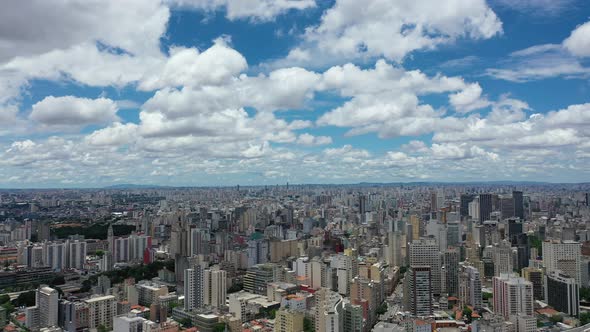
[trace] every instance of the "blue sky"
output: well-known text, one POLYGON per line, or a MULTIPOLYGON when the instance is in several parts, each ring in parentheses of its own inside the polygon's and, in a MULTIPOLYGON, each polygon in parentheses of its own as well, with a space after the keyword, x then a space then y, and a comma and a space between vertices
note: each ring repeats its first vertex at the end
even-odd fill
POLYGON ((590 3, 582 0, 454 0, 441 3, 433 0, 394 1, 314 0, 175 0, 81 1, 76 4, 57 1, 10 1, 0 15, 0 122, 0 187, 94 187, 122 183, 174 185, 219 185, 297 183, 337 183, 419 181, 475 181, 514 180, 562 182, 590 182, 588 163, 590 151, 590 3))

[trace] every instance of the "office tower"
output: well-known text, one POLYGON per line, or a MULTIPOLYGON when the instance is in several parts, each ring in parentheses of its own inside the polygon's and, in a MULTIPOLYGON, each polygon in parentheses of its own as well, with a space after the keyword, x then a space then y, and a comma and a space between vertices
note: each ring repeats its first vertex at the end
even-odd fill
POLYGON ((438 196, 437 192, 433 191, 432 190, 430 197, 431 195, 431 203, 430 212, 437 212, 439 208, 438 205, 438 196))
POLYGON ((114 254, 115 247, 115 243, 114 240, 115 240, 113 227, 112 223, 111 225, 110 223, 107 232, 107 239, 108 245, 107 243, 108 249, 107 247, 108 251, 114 254))
POLYGON ((203 307, 204 303, 203 280, 203 270, 201 266, 196 266, 191 269, 186 269, 184 273, 184 297, 185 295, 184 306, 185 310, 189 311, 195 309, 203 307))
POLYGON ((36 293, 36 305, 39 311, 39 327, 50 327, 58 325, 58 291, 52 288, 48 287, 40 287, 36 293))
POLYGON ((449 221, 446 225, 447 229, 447 236, 446 243, 447 241, 447 246, 452 247, 456 247, 460 245, 462 241, 462 227, 460 223, 458 222, 453 221, 449 221))
POLYGON ((577 284, 581 285, 581 263, 580 259, 581 253, 581 245, 579 242, 569 241, 544 241, 542 244, 542 251, 543 263, 547 273, 555 271, 559 271, 571 277, 575 278, 577 284))
POLYGON ((432 280, 432 293, 440 296, 442 288, 442 260, 438 245, 434 239, 419 239, 421 240, 416 240, 409 244, 409 264, 412 266, 427 266, 431 268, 432 280))
POLYGON ((410 312, 413 316, 423 317, 432 315, 433 310, 432 303, 432 270, 430 266, 416 266, 412 265, 406 273, 404 281, 404 291, 405 309, 410 312))
POLYGON ((249 268, 246 274, 243 279, 244 286, 244 290, 251 293, 262 295, 267 295, 267 285, 268 283, 276 281, 274 277, 274 272, 276 265, 272 264, 260 264, 249 268))
POLYGON ((559 311, 571 316, 579 316, 579 285, 577 284, 575 279, 557 271, 551 271, 545 277, 545 298, 548 305, 559 311))
POLYGON ((544 274, 542 269, 533 267, 526 267, 522 269, 522 277, 526 280, 531 282, 533 286, 533 295, 535 300, 544 300, 544 274))
POLYGON ((276 312, 274 327, 274 332, 282 332, 303 331, 304 313, 301 311, 293 310, 286 308, 282 308, 276 312))
POLYGON ((473 201, 474 196, 470 194, 462 194, 460 197, 460 215, 461 217, 465 217, 469 216, 469 203, 473 201))
POLYGON ((492 258, 494 266, 494 276, 500 276, 501 274, 508 273, 508 274, 513 272, 513 253, 512 249, 510 245, 507 241, 503 241, 498 245, 494 246, 492 249, 492 258))
POLYGON ((128 243, 128 258, 130 261, 137 262, 143 261, 145 250, 151 248, 151 237, 146 235, 139 235, 133 234, 128 237, 127 245, 128 243))
POLYGON ((87 246, 86 242, 77 240, 69 243, 69 267, 77 269, 83 269, 86 262, 87 246))
POLYGON ((367 203, 367 197, 364 195, 359 195, 359 212, 361 220, 361 223, 364 224, 366 223, 367 203))
POLYGON ((226 281, 227 275, 226 271, 217 269, 205 269, 204 272, 204 305, 210 306, 216 308, 220 307, 225 306, 226 296, 226 281))
POLYGON ((410 216, 410 222, 412 231, 411 236, 412 237, 408 236, 409 237, 408 242, 410 242, 414 240, 419 240, 422 233, 422 226, 420 220, 420 218, 416 215, 414 214, 410 216))
POLYGON ((474 220, 478 220, 479 221, 480 216, 480 212, 479 197, 475 197, 472 201, 468 203, 468 213, 470 218, 474 220))
POLYGON ((324 288, 322 288, 315 293, 315 332, 335 332, 342 331, 343 321, 343 304, 342 295, 324 288))
POLYGON ((516 315, 521 314, 528 316, 533 316, 533 288, 532 283, 522 278, 509 274, 503 274, 493 278, 493 295, 494 311, 498 314, 500 314, 507 320, 516 315))
POLYGON ((37 306, 33 306, 31 307, 27 307, 25 311, 25 325, 28 329, 32 330, 36 330, 43 326, 41 325, 40 320, 40 316, 39 307, 37 306))
POLYGON ((389 259, 388 263, 392 266, 396 266, 400 267, 403 265, 402 260, 402 237, 401 233, 397 232, 388 232, 388 248, 389 252, 388 259, 389 259))
POLYGON ((513 196, 514 206, 514 216, 520 218, 520 220, 524 220, 524 205, 523 192, 521 191, 513 191, 512 196, 513 196))
POLYGON ((454 249, 447 249, 444 253, 444 263, 446 274, 445 280, 446 284, 446 294, 453 296, 458 296, 459 270, 460 254, 458 250, 453 248, 454 249))
POLYGON ((98 326, 103 325, 109 330, 113 328, 113 321, 116 316, 117 310, 117 306, 115 298, 113 295, 104 296, 92 297, 83 301, 88 305, 88 324, 89 328, 94 329, 98 328, 98 326))
POLYGON ((490 217, 493 209, 492 198, 492 194, 480 194, 479 197, 479 220, 481 224, 485 221, 490 220, 490 217))
POLYGON ((515 206, 513 197, 504 197, 500 199, 500 204, 501 218, 504 219, 511 218, 515 216, 515 206))
POLYGON ((482 308, 482 289, 481 282, 480 273, 476 267, 470 266, 461 266, 459 276, 459 288, 458 286, 459 299, 462 305, 469 305, 473 306, 476 310, 482 308))

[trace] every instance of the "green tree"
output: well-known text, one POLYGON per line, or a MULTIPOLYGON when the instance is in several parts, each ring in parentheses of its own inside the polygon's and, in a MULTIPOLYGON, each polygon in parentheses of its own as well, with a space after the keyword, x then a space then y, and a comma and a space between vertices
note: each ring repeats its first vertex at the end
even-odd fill
POLYGON ((95 255, 99 257, 103 257, 105 253, 104 252, 103 250, 97 250, 95 253, 95 255))
POLYGON ((10 302, 10 296, 6 294, 2 294, 1 296, 0 294, 0 304, 3 304, 7 302, 10 302))
POLYGON ((108 332, 108 330, 105 326, 101 324, 101 325, 98 326, 97 329, 98 332, 108 332))
POLYGON ((550 319, 551 322, 555 324, 559 322, 562 322, 563 321, 563 317, 561 315, 557 314, 555 315, 553 315, 550 319))
POLYGON ((381 315, 385 314, 387 312, 388 306, 386 302, 384 302, 377 308, 376 313, 378 316, 381 315))
POLYGON ((590 287, 582 287, 579 289, 580 299, 581 299, 588 300, 586 301, 590 300, 590 287))
POLYGON ((228 290, 227 293, 229 294, 241 291, 243 288, 243 284, 239 283, 235 283, 237 284, 233 284, 228 290))
POLYGON ((465 306, 462 313, 463 314, 463 318, 467 320, 469 322, 471 322, 472 319, 471 314, 472 316, 472 311, 469 307, 465 306))
POLYGON ((580 323, 581 325, 585 325, 589 323, 590 323, 590 312, 583 312, 579 314, 580 323))
POLYGON ((485 300, 489 300, 493 298, 493 293, 486 292, 482 292, 482 298, 485 300))
POLYGON ((178 322, 184 327, 192 327, 192 320, 189 318, 183 318, 178 322))
POLYGON ((215 324, 214 328, 214 332, 221 332, 225 331, 226 325, 225 323, 221 322, 216 324, 215 324))
POLYGON ((35 305, 36 297, 36 292, 32 290, 32 291, 18 294, 20 295, 13 302, 13 303, 16 307, 27 306, 33 306, 35 305))

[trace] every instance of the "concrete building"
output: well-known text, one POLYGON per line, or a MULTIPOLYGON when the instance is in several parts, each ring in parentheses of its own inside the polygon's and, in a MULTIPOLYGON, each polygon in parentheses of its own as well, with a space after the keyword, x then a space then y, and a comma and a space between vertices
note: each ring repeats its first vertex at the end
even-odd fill
POLYGON ((544 241, 542 245, 542 251, 543 263, 547 273, 555 271, 559 271, 571 277, 575 278, 577 284, 581 285, 581 245, 579 242, 571 241, 544 241))
POLYGON ((406 273, 404 284, 404 291, 405 309, 410 312, 413 316, 422 317, 432 315, 433 310, 432 301, 432 269, 428 266, 411 266, 406 273))
POLYGON ((225 306, 226 298, 226 293, 227 289, 226 282, 227 275, 226 271, 217 269, 205 269, 204 272, 203 294, 204 298, 203 301, 204 305, 209 306, 216 308, 220 307, 225 306))
POLYGON ((410 266, 425 266, 430 267, 430 271, 432 280, 432 293, 436 296, 441 294, 442 288, 442 260, 438 245, 434 239, 423 239, 412 241, 409 246, 409 260, 410 266))
POLYGON ((83 301, 88 305, 88 327, 92 329, 93 328, 98 328, 98 326, 102 325, 109 329, 113 329, 113 321, 116 316, 117 312, 117 307, 115 297, 112 295, 92 297, 83 301))
POLYGON ((184 272, 184 308, 188 311, 200 308, 204 306, 204 282, 204 274, 203 270, 201 266, 197 266, 191 269, 186 269, 184 272))
POLYGON ((509 320, 511 316, 521 314, 528 316, 533 316, 533 287, 531 282, 527 281, 523 278, 508 274, 503 274, 493 278, 493 295, 494 311, 498 314, 502 315, 506 320, 509 320))
POLYGON ((304 313, 300 311, 293 310, 281 308, 276 314, 274 328, 274 332, 288 332, 303 331, 303 327, 304 313))
POLYGON ((342 296, 339 294, 328 289, 322 288, 315 293, 316 302, 315 305, 315 332, 335 332, 342 331, 343 321, 343 309, 342 296))
POLYGON ((547 274, 544 279, 545 281, 545 298, 548 305, 559 311, 571 316, 579 316, 579 285, 577 284, 575 279, 557 271, 552 271, 547 274))

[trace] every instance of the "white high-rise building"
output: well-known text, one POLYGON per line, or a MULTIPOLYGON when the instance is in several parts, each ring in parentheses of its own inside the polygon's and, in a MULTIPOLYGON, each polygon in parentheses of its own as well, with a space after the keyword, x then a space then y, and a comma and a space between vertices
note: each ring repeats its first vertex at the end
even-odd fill
POLYGON ((68 243, 69 249, 69 267, 77 269, 84 269, 86 261, 87 250, 87 246, 86 242, 77 240, 68 243))
POLYGON ((492 258, 494 265, 494 275, 499 276, 502 274, 511 274, 513 271, 513 260, 512 249, 510 243, 506 241, 502 241, 499 245, 494 246, 492 249, 492 258))
POLYGON ((410 244, 409 253, 409 260, 410 266, 427 266, 431 268, 432 280, 432 291, 434 295, 440 295, 442 290, 442 263, 441 254, 437 242, 433 239, 423 239, 415 240, 410 244))
POLYGON ((493 278, 493 295, 494 311, 498 314, 502 315, 507 321, 512 317, 520 314, 528 316, 533 316, 533 286, 531 282, 527 281, 523 278, 508 274, 503 274, 493 278))
POLYGON ((198 265, 191 269, 186 269, 184 272, 184 306, 185 310, 191 310, 203 307, 204 301, 204 296, 203 287, 204 281, 203 270, 201 266, 198 265))
POLYGON ((544 241, 542 248, 543 265, 545 266, 547 273, 552 272, 559 271, 575 279, 577 284, 581 286, 581 245, 579 242, 571 241, 544 241))
POLYGON ((39 321, 40 327, 50 327, 58 325, 58 291, 52 288, 48 287, 42 287, 37 290, 36 297, 36 305, 39 309, 39 321))
POLYGON ((66 243, 49 243, 46 248, 46 257, 45 261, 47 266, 49 266, 55 271, 61 271, 66 267, 67 257, 66 243))
POLYGON ((211 307, 218 308, 225 305, 226 299, 226 281, 227 275, 226 271, 217 269, 205 269, 204 272, 204 304, 211 307))
POLYGON ((477 309, 482 309, 482 288, 481 283, 480 274, 478 269, 472 266, 462 266, 461 271, 459 275, 459 298, 462 305, 470 305, 477 309))

